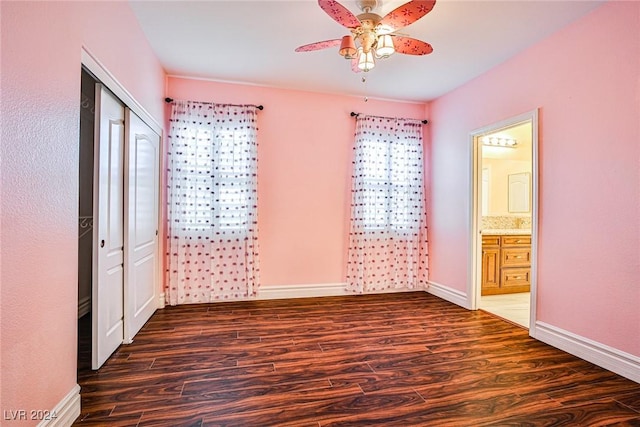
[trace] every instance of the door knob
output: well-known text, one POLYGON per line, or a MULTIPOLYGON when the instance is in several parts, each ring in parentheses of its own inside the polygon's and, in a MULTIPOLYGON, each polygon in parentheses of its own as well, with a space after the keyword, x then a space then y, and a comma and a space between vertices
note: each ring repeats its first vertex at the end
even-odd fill
POLYGON ((101 240, 100 245, 100 247, 104 247, 105 243, 105 240, 101 240))

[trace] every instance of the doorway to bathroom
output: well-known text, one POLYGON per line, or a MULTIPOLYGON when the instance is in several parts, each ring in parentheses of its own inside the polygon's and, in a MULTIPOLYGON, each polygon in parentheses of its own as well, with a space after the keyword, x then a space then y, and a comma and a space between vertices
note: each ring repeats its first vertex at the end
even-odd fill
POLYGON ((484 310, 530 330, 535 321, 535 315, 537 224, 537 110, 473 131, 471 137, 473 148, 472 224, 473 236, 471 249, 474 272, 470 286, 472 298, 472 308, 484 310))

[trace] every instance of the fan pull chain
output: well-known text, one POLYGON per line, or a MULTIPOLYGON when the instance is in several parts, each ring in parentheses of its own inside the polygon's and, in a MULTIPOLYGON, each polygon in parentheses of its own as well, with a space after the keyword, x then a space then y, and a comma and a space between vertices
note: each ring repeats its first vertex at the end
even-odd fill
POLYGON ((368 96, 365 94, 368 93, 367 86, 367 81, 366 76, 363 76, 362 78, 362 82, 364 85, 365 89, 364 93, 365 91, 364 101, 365 103, 368 102, 368 96))

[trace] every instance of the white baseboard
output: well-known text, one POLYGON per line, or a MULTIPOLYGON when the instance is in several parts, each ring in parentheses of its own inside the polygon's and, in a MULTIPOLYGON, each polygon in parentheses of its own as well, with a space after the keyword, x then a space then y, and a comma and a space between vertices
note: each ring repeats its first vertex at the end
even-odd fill
POLYGON ((625 377, 633 381, 640 383, 640 357, 635 356, 608 346, 580 336, 548 324, 543 322, 538 321, 536 324, 535 338, 550 345, 625 377))
MULTIPOLYGON (((379 290, 374 292, 367 292, 362 295, 384 294, 398 293, 417 292, 425 292, 425 288, 421 286, 412 289, 406 288, 392 288, 383 290, 379 290)), ((355 295, 357 294, 351 293, 347 293, 350 295, 355 295)))
POLYGON ((159 294, 158 299, 158 309, 162 309, 165 308, 165 293, 163 292, 159 294))
MULTIPOLYGON (((324 284, 310 284, 288 285, 264 286, 260 287, 256 299, 259 300, 284 299, 315 297, 327 297, 334 296, 357 295, 346 290, 346 283, 328 283, 324 284)), ((403 292, 424 292, 423 288, 410 289, 404 288, 393 289, 384 290, 366 293, 367 294, 399 293, 403 292)))
MULTIPOLYGON (((322 284, 308 284, 286 285, 264 285, 259 288, 256 297, 247 297, 235 299, 226 299, 220 300, 215 298, 215 295, 211 295, 210 303, 240 301, 270 300, 279 299, 287 299, 317 297, 329 297, 334 296, 357 295, 346 290, 346 283, 326 283, 322 284)), ((415 292, 424 292, 424 288, 409 289, 401 288, 399 289, 392 289, 381 291, 372 292, 368 294, 396 293, 417 291, 415 292)), ((161 295, 162 301, 164 302, 164 294, 161 295)), ((159 308, 165 308, 164 303, 159 308)))
POLYGON ((345 283, 328 283, 324 284, 312 284, 290 285, 260 286, 256 299, 261 300, 300 298, 314 297, 337 296, 348 295, 345 283))
POLYGON ((81 407, 80 386, 76 384, 73 388, 49 413, 52 417, 49 419, 43 419, 38 425, 38 427, 67 427, 71 426, 81 413, 81 407))
POLYGON ((80 318, 84 316, 90 312, 91 306, 91 296, 88 296, 83 298, 78 301, 78 318, 80 318))
POLYGON ((467 309, 470 309, 470 304, 467 298, 467 294, 460 291, 441 284, 435 282, 429 281, 428 284, 429 285, 426 292, 467 309))

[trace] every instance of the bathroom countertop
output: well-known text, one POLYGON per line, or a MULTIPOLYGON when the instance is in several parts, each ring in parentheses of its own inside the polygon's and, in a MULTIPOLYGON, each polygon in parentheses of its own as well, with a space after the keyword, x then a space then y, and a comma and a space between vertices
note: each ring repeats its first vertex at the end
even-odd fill
POLYGON ((531 235, 531 229, 483 229, 482 232, 483 235, 531 235))

